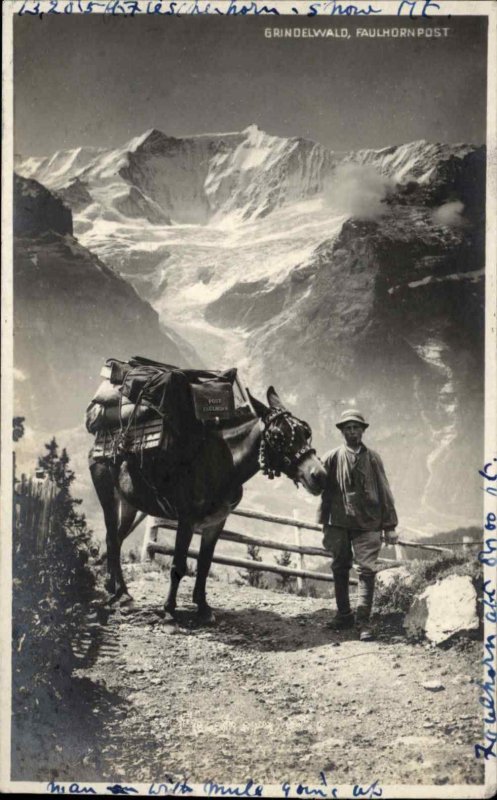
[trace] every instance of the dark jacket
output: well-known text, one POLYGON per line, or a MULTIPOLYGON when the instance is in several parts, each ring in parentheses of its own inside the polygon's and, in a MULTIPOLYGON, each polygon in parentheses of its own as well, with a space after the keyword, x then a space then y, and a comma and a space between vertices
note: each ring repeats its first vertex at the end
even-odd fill
POLYGON ((328 475, 327 485, 323 492, 318 513, 318 522, 344 528, 369 531, 392 530, 398 525, 393 496, 386 476, 382 460, 376 452, 363 445, 355 463, 347 462, 345 471, 340 467, 345 463, 347 452, 345 444, 327 453, 324 461, 324 465, 328 475))

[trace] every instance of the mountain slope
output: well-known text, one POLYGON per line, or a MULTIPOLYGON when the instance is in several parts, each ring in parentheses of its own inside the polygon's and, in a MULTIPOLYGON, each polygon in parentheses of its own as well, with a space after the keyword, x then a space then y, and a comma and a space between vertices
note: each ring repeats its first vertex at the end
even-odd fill
POLYGON ((310 261, 294 271, 275 291, 277 301, 264 305, 277 311, 261 320, 261 308, 255 301, 250 306, 259 317, 246 345, 251 353, 264 352, 263 379, 276 381, 286 396, 297 390, 300 403, 311 419, 321 449, 340 442, 333 424, 345 406, 359 404, 372 424, 367 439, 380 448, 391 471, 398 498, 414 514, 435 509, 445 513, 477 514, 479 501, 472 478, 482 446, 484 307, 483 255, 467 232, 436 228, 430 215, 408 207, 377 222, 348 222, 336 239, 321 244, 310 261), (412 226, 416 226, 416 241, 412 237, 412 226))

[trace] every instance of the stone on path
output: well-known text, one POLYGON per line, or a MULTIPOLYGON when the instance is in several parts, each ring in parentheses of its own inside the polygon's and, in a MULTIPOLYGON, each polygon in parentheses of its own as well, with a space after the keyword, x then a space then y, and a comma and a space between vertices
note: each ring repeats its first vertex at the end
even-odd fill
POLYGON ((444 685, 440 681, 434 680, 429 681, 425 681, 421 683, 422 687, 429 691, 436 692, 441 691, 445 689, 444 685))
POLYGON ((470 576, 450 576, 430 586, 419 596, 415 598, 404 621, 404 626, 409 636, 418 636, 423 633, 432 642, 439 644, 451 638, 456 633, 478 629, 479 623, 476 606, 476 593, 470 576))

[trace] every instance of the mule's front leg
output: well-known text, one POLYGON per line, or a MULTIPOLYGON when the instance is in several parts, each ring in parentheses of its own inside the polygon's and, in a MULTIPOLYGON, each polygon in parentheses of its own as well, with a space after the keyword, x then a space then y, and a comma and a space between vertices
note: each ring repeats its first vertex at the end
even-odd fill
POLYGON ((180 519, 178 523, 173 560, 170 571, 170 582, 168 595, 164 607, 166 614, 166 619, 170 619, 175 612, 177 594, 180 582, 186 573, 187 563, 187 555, 193 534, 193 524, 188 520, 184 520, 180 519))
POLYGON ((209 605, 206 598, 206 581, 209 573, 216 544, 220 534, 224 525, 224 520, 223 523, 211 529, 207 530, 203 533, 200 550, 197 569, 197 575, 193 595, 193 601, 197 604, 199 618, 204 622, 212 623, 216 620, 212 609, 209 605))

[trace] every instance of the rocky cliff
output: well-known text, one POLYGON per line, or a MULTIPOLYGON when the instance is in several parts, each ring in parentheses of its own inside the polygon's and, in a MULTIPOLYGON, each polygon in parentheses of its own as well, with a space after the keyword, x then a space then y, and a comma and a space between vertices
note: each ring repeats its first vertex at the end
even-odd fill
POLYGON ((264 352, 263 380, 275 380, 285 396, 299 395, 299 403, 313 423, 320 450, 340 442, 334 423, 345 406, 359 405, 370 420, 369 440, 383 452, 403 508, 414 514, 436 510, 450 515, 462 510, 470 516, 478 513, 475 474, 482 447, 484 308, 483 256, 477 238, 466 231, 435 226, 430 213, 407 207, 377 222, 347 222, 336 239, 320 244, 312 259, 296 268, 282 284, 266 294, 262 304, 248 290, 244 296, 235 290, 209 308, 209 318, 222 316, 222 324, 244 323, 251 331, 248 342, 251 353, 264 352))
POLYGON ((49 230, 62 235, 73 233, 72 215, 70 209, 64 205, 61 199, 55 196, 35 180, 26 180, 14 174, 14 205, 15 209, 14 222, 14 235, 37 235, 49 230))

